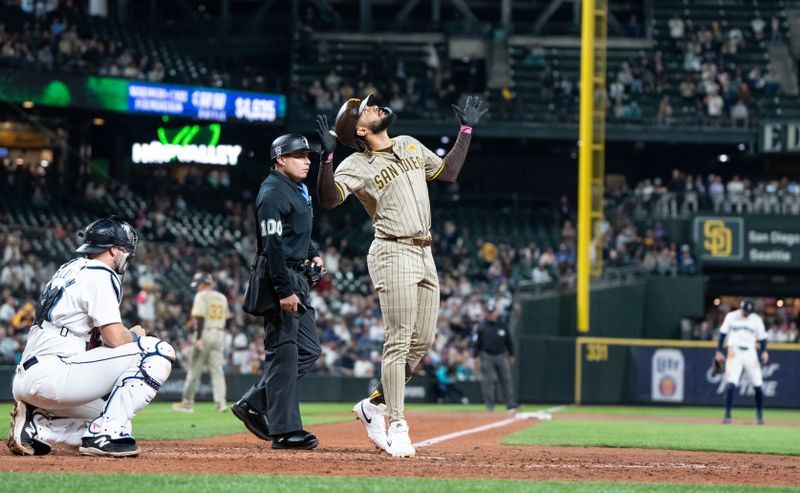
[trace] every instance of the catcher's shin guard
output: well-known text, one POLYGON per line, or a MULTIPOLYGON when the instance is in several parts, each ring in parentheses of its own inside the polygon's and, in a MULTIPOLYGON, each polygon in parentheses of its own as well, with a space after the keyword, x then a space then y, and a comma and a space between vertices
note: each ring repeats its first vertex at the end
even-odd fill
POLYGON ((129 368, 120 375, 114 388, 107 399, 107 403, 101 414, 91 422, 85 436, 100 435, 106 435, 113 439, 130 435, 130 422, 133 416, 146 406, 155 396, 157 392, 169 376, 175 357, 175 351, 169 344, 154 337, 146 336, 140 338, 137 343, 142 354, 142 358, 137 366, 129 368))

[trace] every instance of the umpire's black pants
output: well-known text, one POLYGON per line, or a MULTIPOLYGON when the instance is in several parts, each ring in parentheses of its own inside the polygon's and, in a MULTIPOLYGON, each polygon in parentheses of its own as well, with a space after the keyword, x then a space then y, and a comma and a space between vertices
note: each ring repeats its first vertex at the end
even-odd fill
MULTIPOLYGON (((321 353, 321 349, 315 323, 315 311, 308 305, 304 315, 283 311, 266 316, 265 362, 261 380, 242 397, 251 407, 266 414, 271 435, 279 435, 303 429, 299 408, 299 401, 297 395, 297 381, 311 369, 321 353)), ((300 297, 306 300, 307 287, 300 297)))

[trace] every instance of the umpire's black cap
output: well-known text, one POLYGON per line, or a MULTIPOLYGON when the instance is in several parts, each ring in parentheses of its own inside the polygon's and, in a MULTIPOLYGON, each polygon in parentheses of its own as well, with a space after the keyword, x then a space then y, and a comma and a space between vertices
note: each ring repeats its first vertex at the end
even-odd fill
POLYGON ((298 153, 313 152, 306 137, 300 134, 285 134, 275 139, 272 143, 270 149, 270 157, 271 161, 275 161, 280 156, 298 153))
POLYGON ((111 216, 95 221, 78 233, 79 238, 83 238, 83 243, 75 251, 76 253, 87 254, 91 254, 100 253, 115 246, 119 246, 125 248, 129 253, 131 257, 135 256, 139 238, 135 229, 128 223, 116 216, 111 216))

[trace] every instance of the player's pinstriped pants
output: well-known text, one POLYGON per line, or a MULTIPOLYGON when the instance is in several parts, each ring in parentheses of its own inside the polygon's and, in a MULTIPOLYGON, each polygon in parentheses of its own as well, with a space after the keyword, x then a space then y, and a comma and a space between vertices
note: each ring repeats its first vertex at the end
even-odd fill
POLYGON ((434 343, 439 303, 439 282, 430 246, 423 247, 379 239, 374 239, 367 258, 370 276, 378 293, 385 326, 385 339, 382 360, 382 383, 390 421, 404 419, 405 369, 406 362, 413 370, 434 343))

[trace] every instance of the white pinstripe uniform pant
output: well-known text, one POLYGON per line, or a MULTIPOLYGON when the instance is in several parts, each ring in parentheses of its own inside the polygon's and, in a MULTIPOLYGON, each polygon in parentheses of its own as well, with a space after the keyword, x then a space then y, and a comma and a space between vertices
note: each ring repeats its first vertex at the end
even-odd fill
POLYGON ((394 241, 376 238, 371 245, 367 259, 370 276, 378 293, 385 326, 385 339, 382 360, 382 383, 390 421, 404 419, 405 366, 416 367, 434 343, 439 303, 439 282, 430 246, 423 247, 394 241))

